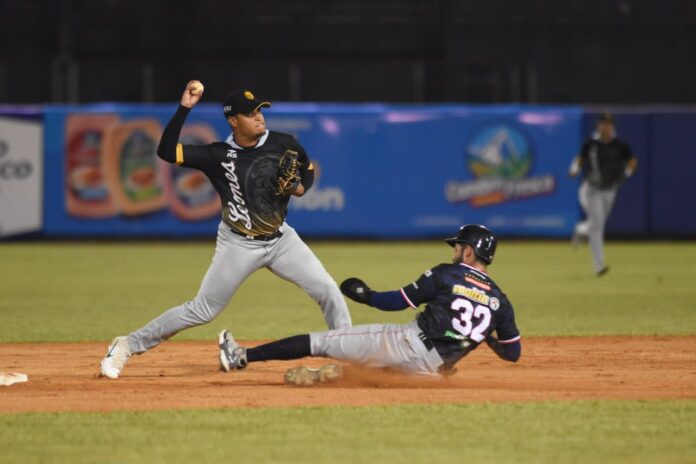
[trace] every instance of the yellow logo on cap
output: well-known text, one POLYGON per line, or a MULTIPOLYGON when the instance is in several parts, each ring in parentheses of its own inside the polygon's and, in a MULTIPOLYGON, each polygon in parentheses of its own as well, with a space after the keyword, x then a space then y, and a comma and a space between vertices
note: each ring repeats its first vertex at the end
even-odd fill
POLYGON ((249 100, 254 100, 255 97, 254 96, 251 92, 247 90, 247 91, 244 92, 243 96, 249 100))

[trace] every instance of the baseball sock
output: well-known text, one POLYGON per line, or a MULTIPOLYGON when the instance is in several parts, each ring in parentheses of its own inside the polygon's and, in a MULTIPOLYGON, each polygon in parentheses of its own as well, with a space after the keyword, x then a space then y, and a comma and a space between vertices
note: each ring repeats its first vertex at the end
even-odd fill
POLYGON ((303 334, 279 340, 247 349, 247 361, 251 362, 273 360, 287 360, 303 358, 311 355, 310 340, 309 334, 303 334))

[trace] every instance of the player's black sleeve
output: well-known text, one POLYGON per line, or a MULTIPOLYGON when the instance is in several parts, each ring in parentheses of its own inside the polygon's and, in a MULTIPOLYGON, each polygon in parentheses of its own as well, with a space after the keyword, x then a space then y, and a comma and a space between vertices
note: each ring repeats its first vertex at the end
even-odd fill
POLYGON ((185 120, 191 109, 180 105, 175 113, 165 128, 161 137, 157 150, 157 155, 162 159, 170 163, 174 163, 177 162, 177 147, 180 134, 185 120))
POLYGON ((186 118, 191 109, 180 105, 172 118, 164 129, 157 151, 157 155, 165 161, 186 167, 194 168, 205 171, 208 166, 214 162, 213 147, 220 144, 200 145, 183 145, 179 144, 179 139, 182 128, 186 118))
POLYGON ((221 142, 205 145, 179 145, 181 152, 176 155, 179 157, 176 164, 185 167, 195 168, 205 172, 208 168, 215 164, 216 164, 214 152, 216 150, 226 150, 227 145, 221 142))
POLYGON ((298 153, 298 160, 301 164, 300 169, 301 184, 303 185, 305 193, 311 188, 314 182, 315 174, 314 168, 304 148, 292 136, 293 147, 298 153))
POLYGON ((409 306, 416 308, 423 303, 431 300, 436 296, 437 290, 437 276, 441 265, 440 265, 430 270, 428 270, 423 274, 414 282, 404 287, 400 291, 409 306))

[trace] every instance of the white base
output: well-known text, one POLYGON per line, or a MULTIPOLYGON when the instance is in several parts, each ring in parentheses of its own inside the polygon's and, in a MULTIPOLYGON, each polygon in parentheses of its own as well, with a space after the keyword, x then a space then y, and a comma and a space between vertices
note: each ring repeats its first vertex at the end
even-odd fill
POLYGON ((0 372, 0 386, 8 386, 17 383, 22 383, 28 381, 28 377, 26 374, 9 372, 0 372))

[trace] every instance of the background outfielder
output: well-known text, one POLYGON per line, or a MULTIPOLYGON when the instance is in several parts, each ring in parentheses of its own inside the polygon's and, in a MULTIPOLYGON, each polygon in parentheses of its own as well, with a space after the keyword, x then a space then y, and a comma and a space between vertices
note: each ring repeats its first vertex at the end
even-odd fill
MULTIPOLYGON (((300 335, 252 348, 239 347, 228 330, 222 331, 219 337, 221 370, 244 369, 249 362, 294 359, 308 356, 327 357, 371 367, 389 367, 408 374, 433 375, 450 371, 457 362, 484 341, 503 359, 514 362, 519 359, 521 351, 520 335, 515 323, 513 307, 506 296, 486 273, 488 264, 492 262, 497 245, 497 238, 485 227, 477 225, 466 225, 461 228, 456 236, 445 241, 455 248, 452 264, 441 264, 427 271, 414 282, 396 291, 378 292, 372 290, 361 279, 349 278, 341 284, 341 291, 352 300, 387 311, 401 310, 427 303, 425 310, 418 314, 414 322, 407 324, 371 324, 300 335)), ((329 365, 317 370, 301 367, 292 369, 285 375, 286 382, 298 385, 306 385, 334 378, 339 375, 335 366, 329 365)))
POLYGON ((201 170, 210 180, 222 200, 222 220, 219 225, 215 253, 211 264, 194 299, 170 309, 140 329, 126 336, 115 338, 101 364, 101 372, 105 377, 118 378, 130 354, 141 354, 184 329, 207 323, 223 310, 241 283, 255 270, 266 267, 281 278, 294 282, 319 303, 326 323, 332 329, 351 327, 351 320, 346 303, 338 287, 317 258, 285 220, 290 195, 300 196, 311 187, 313 180, 313 167, 303 147, 290 135, 267 130, 261 108, 271 106, 268 102, 258 100, 247 88, 234 92, 225 99, 223 112, 233 131, 226 141, 202 146, 178 144, 179 135, 189 110, 201 99, 202 85, 197 81, 190 81, 185 89, 178 109, 164 130, 157 153, 164 161, 201 170))
POLYGON ((584 142, 579 155, 576 156, 571 164, 569 173, 572 177, 582 173, 582 180, 578 193, 579 200, 587 219, 576 224, 572 241, 576 243, 582 238, 589 238, 594 263, 595 273, 599 276, 604 275, 608 270, 604 260, 604 234, 606 222, 611 212, 619 187, 635 170, 637 161, 628 144, 616 137, 613 115, 606 113, 599 118, 596 131, 591 138, 584 142))

